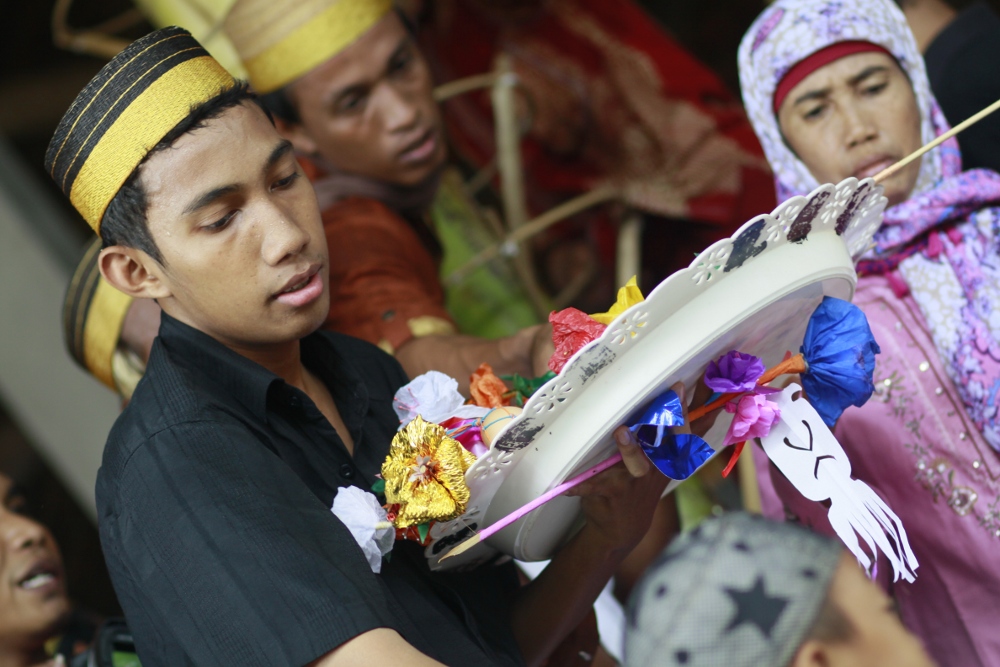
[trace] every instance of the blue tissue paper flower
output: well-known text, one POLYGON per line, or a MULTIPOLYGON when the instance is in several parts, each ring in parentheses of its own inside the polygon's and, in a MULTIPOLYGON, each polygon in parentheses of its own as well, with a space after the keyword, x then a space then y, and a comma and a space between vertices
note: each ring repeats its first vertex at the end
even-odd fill
POLYGON ((715 452, 704 439, 692 434, 672 434, 670 427, 684 425, 683 410, 678 395, 672 391, 667 391, 656 398, 640 419, 630 426, 630 430, 636 437, 644 452, 654 465, 666 476, 675 480, 685 480, 702 465, 715 452))
POLYGON ((808 365, 808 371, 802 375, 802 383, 809 400, 828 426, 832 427, 847 407, 852 405, 860 407, 869 399, 874 390, 873 375, 876 355, 881 351, 874 338, 864 313, 853 303, 827 296, 813 313, 808 324, 801 350, 808 365))

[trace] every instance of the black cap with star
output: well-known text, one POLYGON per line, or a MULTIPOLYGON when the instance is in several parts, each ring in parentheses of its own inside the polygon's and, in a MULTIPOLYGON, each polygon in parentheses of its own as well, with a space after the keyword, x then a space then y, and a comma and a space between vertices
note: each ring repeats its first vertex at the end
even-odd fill
POLYGON ((731 513, 705 522, 675 540, 649 569, 629 599, 625 649, 625 667, 669 666, 702 667, 739 667, 784 666, 790 661, 823 607, 842 549, 839 543, 796 526, 742 513, 731 513))

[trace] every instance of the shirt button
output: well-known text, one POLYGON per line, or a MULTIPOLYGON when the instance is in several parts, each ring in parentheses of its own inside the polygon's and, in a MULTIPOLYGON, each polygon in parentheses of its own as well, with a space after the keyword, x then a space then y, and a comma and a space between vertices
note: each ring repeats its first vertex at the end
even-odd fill
POLYGON ((293 408, 300 408, 302 404, 301 399, 296 395, 291 395, 288 400, 288 405, 293 408))
POLYGON ((353 468, 350 464, 345 463, 341 465, 340 470, 340 476, 345 479, 353 479, 355 475, 355 472, 353 468))

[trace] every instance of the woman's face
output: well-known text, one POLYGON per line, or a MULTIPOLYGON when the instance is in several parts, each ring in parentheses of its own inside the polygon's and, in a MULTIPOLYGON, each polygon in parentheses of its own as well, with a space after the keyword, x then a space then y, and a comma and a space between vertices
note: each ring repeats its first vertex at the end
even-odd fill
MULTIPOLYGON (((861 178, 872 176, 921 147, 920 114, 910 82, 893 58, 882 52, 865 52, 844 57, 814 71, 791 90, 782 103, 778 116, 779 125, 786 142, 820 183, 836 183, 850 176, 861 178)), ((918 159, 883 182, 890 207, 906 200, 914 188, 921 164, 918 159)))
POLYGON ((53 633, 71 608, 67 596, 62 562, 57 545, 47 528, 28 516, 25 499, 8 478, 0 473, 0 592, 0 645, 9 650, 22 650, 41 643, 53 633))

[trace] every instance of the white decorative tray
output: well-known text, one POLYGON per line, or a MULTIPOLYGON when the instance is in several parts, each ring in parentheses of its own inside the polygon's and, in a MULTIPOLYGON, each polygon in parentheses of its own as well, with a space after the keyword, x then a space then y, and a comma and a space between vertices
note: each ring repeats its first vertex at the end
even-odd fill
MULTIPOLYGON (((756 355, 769 367, 780 361, 786 351, 798 352, 810 314, 826 295, 851 300, 856 283, 854 261, 869 247, 887 201, 871 178, 860 182, 851 177, 837 185, 827 184, 783 203, 772 213, 755 217, 730 238, 716 242, 700 254, 689 267, 668 277, 641 302, 626 310, 609 325, 603 335, 576 353, 557 376, 545 384, 526 402, 523 412, 497 437, 493 449, 473 465, 465 475, 472 495, 466 514, 454 520, 433 525, 426 554, 433 569, 448 569, 469 565, 491 557, 499 551, 525 561, 546 560, 580 523, 579 499, 560 496, 461 555, 438 564, 439 558, 480 528, 484 528, 613 453, 612 430, 636 418, 651 400, 680 380, 691 391, 709 362, 732 349, 756 355)), ((730 416, 724 414, 705 438, 718 450, 730 416)))

